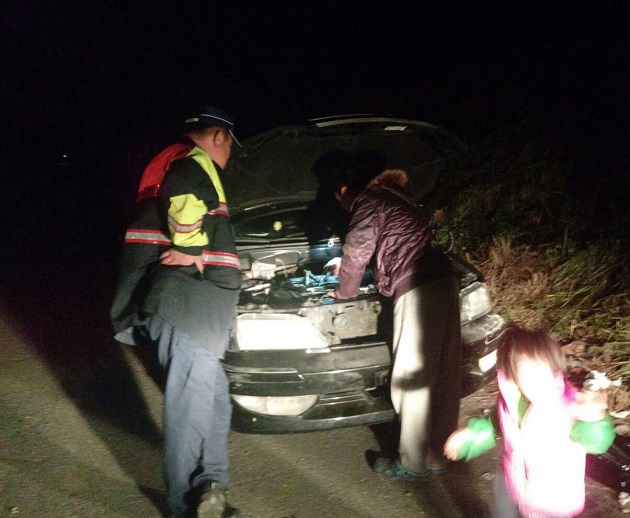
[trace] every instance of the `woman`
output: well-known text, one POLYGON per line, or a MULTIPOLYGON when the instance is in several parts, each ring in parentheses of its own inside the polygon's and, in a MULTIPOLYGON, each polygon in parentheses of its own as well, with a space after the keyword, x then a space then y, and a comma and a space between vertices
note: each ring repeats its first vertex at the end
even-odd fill
POLYGON ((434 242, 428 218, 422 209, 405 190, 407 175, 403 170, 386 170, 371 179, 361 168, 350 163, 344 168, 337 168, 335 174, 324 175, 327 185, 343 208, 351 212, 351 220, 343 248, 343 254, 337 269, 339 285, 329 296, 339 299, 348 299, 357 295, 363 273, 369 262, 374 259, 378 291, 383 295, 394 299, 391 387, 391 399, 400 423, 398 458, 379 457, 374 464, 375 471, 389 478, 425 478, 446 468, 446 460, 442 453, 444 442, 457 426, 459 409, 462 362, 459 311, 459 288, 449 260, 434 242))

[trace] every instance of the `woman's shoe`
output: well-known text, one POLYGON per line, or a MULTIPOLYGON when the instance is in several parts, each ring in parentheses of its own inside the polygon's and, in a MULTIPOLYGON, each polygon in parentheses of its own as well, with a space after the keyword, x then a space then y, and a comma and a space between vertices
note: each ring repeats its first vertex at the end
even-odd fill
POLYGON ((402 464, 399 459, 391 459, 384 457, 380 457, 375 462, 373 467, 374 471, 390 479, 428 479, 431 475, 430 469, 423 473, 417 473, 402 464))

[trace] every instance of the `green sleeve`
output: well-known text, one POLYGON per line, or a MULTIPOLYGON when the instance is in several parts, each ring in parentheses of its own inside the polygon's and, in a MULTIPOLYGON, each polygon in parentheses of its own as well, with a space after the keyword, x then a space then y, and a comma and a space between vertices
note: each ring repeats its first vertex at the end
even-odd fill
POLYGON ((614 425, 611 417, 607 416, 599 421, 592 422, 576 421, 571 430, 570 438, 575 442, 585 447, 588 453, 593 454, 601 454, 608 450, 612 443, 615 437, 614 425))
POLYGON ((468 422, 467 429, 472 432, 473 438, 462 445, 458 457, 459 460, 470 460, 488 451, 496 446, 495 431, 492 421, 489 416, 484 418, 473 418, 468 422))

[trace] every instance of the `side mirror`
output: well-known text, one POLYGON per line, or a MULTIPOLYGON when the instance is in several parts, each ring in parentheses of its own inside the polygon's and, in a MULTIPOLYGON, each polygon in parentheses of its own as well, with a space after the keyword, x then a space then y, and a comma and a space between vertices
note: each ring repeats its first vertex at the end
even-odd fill
POLYGON ((454 246, 454 239, 453 235, 451 231, 445 228, 438 228, 433 231, 436 241, 445 252, 451 252, 454 246))

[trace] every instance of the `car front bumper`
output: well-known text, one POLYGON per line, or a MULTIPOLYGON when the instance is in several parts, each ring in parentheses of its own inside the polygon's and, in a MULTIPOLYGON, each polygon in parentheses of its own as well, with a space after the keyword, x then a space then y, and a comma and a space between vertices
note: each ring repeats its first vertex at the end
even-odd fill
MULTIPOLYGON (((390 349, 385 341, 367 342, 356 340, 322 349, 309 350, 227 351, 224 366, 229 379, 233 405, 232 429, 244 433, 290 433, 314 431, 361 425, 370 425, 392 421, 396 417, 389 398, 390 349), (273 415, 248 409, 237 402, 238 396, 252 396, 259 399, 282 399, 317 395, 315 404, 298 415, 273 415)), ((504 320, 497 315, 490 314, 462 326, 462 340, 464 348, 464 369, 462 395, 468 395, 485 385, 495 377, 496 343, 504 328, 504 320)))
POLYGON ((392 420, 394 416, 389 399, 387 384, 390 362, 389 348, 385 342, 376 341, 367 343, 347 343, 324 349, 313 350, 228 352, 223 364, 230 380, 230 389, 232 396, 236 395, 279 398, 314 394, 318 396, 316 404, 298 416, 267 415, 251 411, 233 401, 232 429, 248 433, 285 433, 320 430, 385 422, 392 420))

